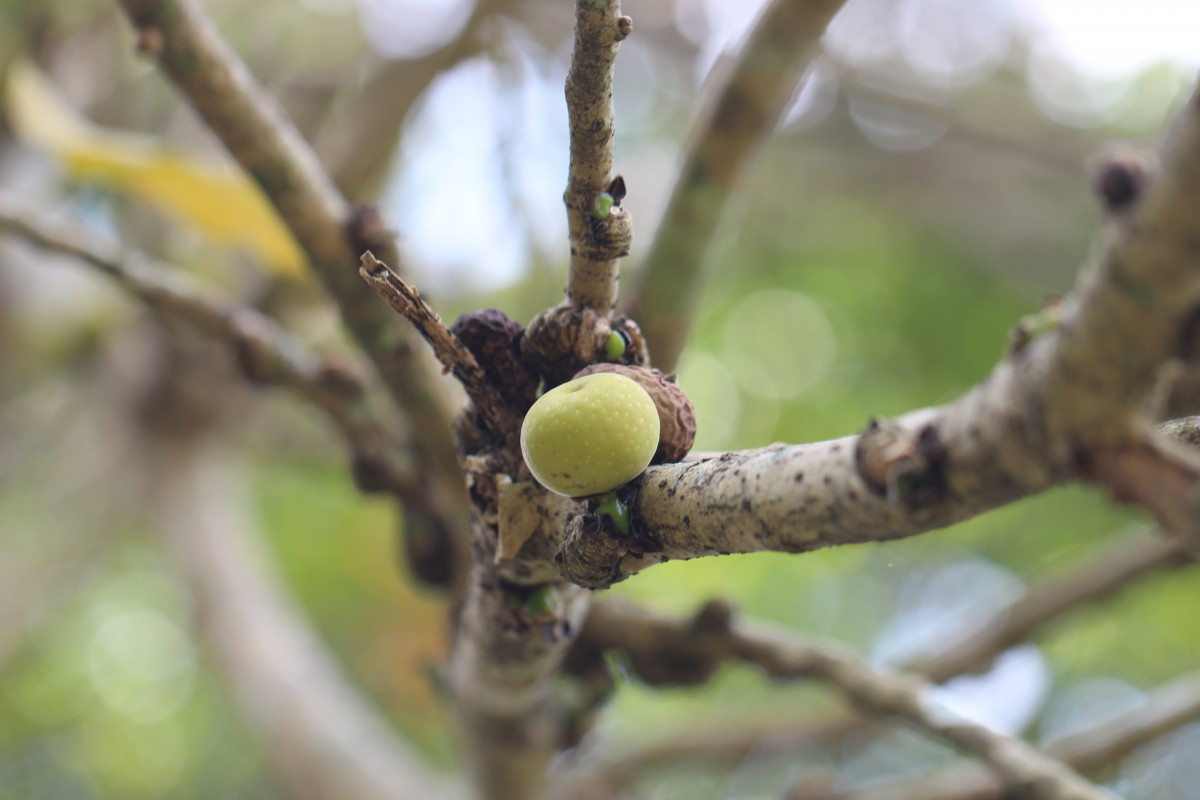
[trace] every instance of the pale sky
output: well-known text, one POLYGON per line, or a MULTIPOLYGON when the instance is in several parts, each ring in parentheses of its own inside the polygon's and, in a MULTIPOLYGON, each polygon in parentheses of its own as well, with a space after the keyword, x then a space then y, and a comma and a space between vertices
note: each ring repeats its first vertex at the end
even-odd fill
MULTIPOLYGON (((441 77, 409 124, 402 158, 385 199, 390 217, 406 220, 404 240, 413 263, 426 266, 426 280, 446 291, 493 288, 516 280, 527 261, 530 246, 552 255, 566 246, 560 199, 566 171, 565 106, 562 99, 562 65, 524 62, 523 86, 513 89, 513 75, 500 75, 480 61, 441 77), (507 141, 509 163, 499 164, 497 141, 507 141), (537 225, 513 226, 514 217, 525 215, 537 225), (466 231, 461 223, 465 212, 477 222, 466 231)), ((825 41, 834 52, 866 65, 899 55, 921 76, 954 90, 984 79, 1007 57, 1013 18, 1028 42, 1027 70, 1031 97, 1048 116, 1064 124, 1088 127, 1129 113, 1132 99, 1151 128, 1172 101, 1171 88, 1131 99, 1122 79, 1165 60, 1191 69, 1200 64, 1200 5, 1176 0, 1140 0, 1137 4, 1086 0, 910 0, 899 16, 905 31, 877 30, 853 22, 877 20, 894 0, 851 0, 825 41), (955 11, 959 20, 948 37, 943 27, 955 11), (972 13, 960 16, 965 3, 972 13)), ((470 0, 356 0, 364 31, 372 43, 394 56, 416 55, 455 35, 470 8, 470 0)), ((676 0, 680 29, 701 47, 695 75, 701 78, 720 53, 737 45, 766 1, 676 0)), ((641 202, 656 191, 648 185, 670 177, 649 171, 645 154, 617 152, 624 170, 642 176, 641 202)), ((353 0, 301 0, 309 6, 346 13, 354 9, 353 0)), ((633 209, 643 231, 651 229, 656 206, 651 202, 650 214, 633 209)), ((637 19, 637 0, 626 0, 623 7, 637 19)), ((647 162, 664 164, 673 157, 664 151, 647 162)))

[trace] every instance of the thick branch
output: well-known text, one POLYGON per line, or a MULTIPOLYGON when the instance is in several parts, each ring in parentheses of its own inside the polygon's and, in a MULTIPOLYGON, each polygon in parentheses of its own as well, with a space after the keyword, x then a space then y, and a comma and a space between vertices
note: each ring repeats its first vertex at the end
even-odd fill
POLYGON ((610 193, 608 201, 600 200, 601 194, 610 191, 615 140, 615 127, 612 94, 613 72, 618 45, 632 31, 632 20, 621 15, 619 0, 576 0, 576 20, 574 48, 565 86, 570 130, 570 160, 568 184, 564 193, 571 250, 567 288, 567 301, 574 306, 590 308, 607 317, 616 303, 619 278, 619 258, 627 254, 632 236, 628 216, 619 206, 620 197, 610 193), (615 197, 617 205, 608 206, 615 197))
MULTIPOLYGON (((407 351, 410 334, 370 293, 355 273, 359 253, 351 242, 365 237, 353 215, 312 152, 272 98, 257 84, 240 58, 222 41, 196 0, 120 0, 121 5, 146 39, 161 43, 153 52, 162 68, 243 168, 256 180, 306 253, 316 273, 337 304, 350 331, 377 366, 387 386, 405 412, 422 460, 439 468, 434 474, 447 492, 460 491, 450 432, 450 416, 430 374, 421 367, 421 361, 397 355, 407 351)), ((375 241, 375 248, 390 246, 387 241, 375 241)))
POLYGON ((1055 309, 1048 329, 1020 342, 983 383, 951 405, 911 413, 886 424, 872 423, 861 436, 807 445, 778 445, 697 462, 652 467, 641 478, 633 535, 628 538, 566 536, 562 553, 565 574, 584 585, 601 588, 662 560, 761 550, 800 552, 833 545, 900 538, 947 525, 1077 478, 1102 483, 1117 499, 1142 505, 1175 532, 1194 532, 1199 504, 1200 459, 1154 433, 1144 412, 1162 370, 1190 340, 1200 301, 1200 218, 1189 212, 1200 200, 1200 101, 1197 95, 1183 110, 1161 152, 1161 172, 1136 185, 1115 217, 1094 263, 1083 273, 1074 291, 1055 309))
POLYGON ((696 122, 677 181, 642 268, 639 281, 630 305, 630 316, 638 320, 646 336, 655 365, 664 370, 672 369, 683 347, 701 291, 703 263, 719 229, 720 218, 752 158, 782 116, 800 76, 818 52, 820 37, 845 0, 773 0, 759 19, 714 101, 696 122))
POLYGON ((267 317, 249 308, 230 308, 178 270, 101 239, 78 227, 60 224, 51 225, 7 197, 0 197, 0 227, 40 246, 78 258, 117 281, 152 308, 188 323, 212 338, 228 344, 249 379, 287 388, 323 411, 345 439, 354 459, 356 475, 368 490, 393 492, 421 525, 431 526, 431 536, 448 539, 463 525, 461 509, 453 498, 430 486, 390 413, 394 414, 371 370, 316 355, 267 317))
POLYGON ((562 660, 580 628, 590 600, 590 593, 569 584, 549 585, 526 592, 502 583, 493 566, 481 564, 476 567, 463 608, 449 672, 450 685, 465 742, 464 756, 476 787, 485 800, 536 800, 546 795, 546 771, 553 756, 567 746, 570 722, 563 699, 556 694, 562 660))
POLYGON ((260 744, 275 775, 292 795, 317 800, 383 800, 392 798, 461 796, 461 790, 433 774, 345 680, 334 660, 306 624, 269 571, 253 535, 236 482, 227 465, 208 453, 162 443, 156 470, 155 512, 166 544, 195 602, 197 631, 237 705, 260 744))

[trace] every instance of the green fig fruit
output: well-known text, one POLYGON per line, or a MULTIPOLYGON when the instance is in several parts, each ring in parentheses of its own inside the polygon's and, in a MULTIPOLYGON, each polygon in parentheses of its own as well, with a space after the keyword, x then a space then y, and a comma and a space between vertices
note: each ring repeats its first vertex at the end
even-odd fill
POLYGON ((638 383, 622 375, 610 373, 598 373, 569 381, 543 394, 529 410, 523 423, 520 437, 523 457, 535 479, 551 492, 571 497, 597 495, 617 488, 640 474, 648 465, 658 446, 660 423, 656 407, 649 395, 638 383))

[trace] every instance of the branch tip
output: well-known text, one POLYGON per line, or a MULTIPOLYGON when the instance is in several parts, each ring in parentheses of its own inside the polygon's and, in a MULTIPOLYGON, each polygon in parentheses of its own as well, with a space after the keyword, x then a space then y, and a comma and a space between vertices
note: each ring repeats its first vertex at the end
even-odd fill
POLYGON ((1100 155, 1094 168, 1093 189, 1105 210, 1112 214, 1118 214, 1131 208, 1140 198, 1147 183, 1152 179, 1158 168, 1156 156, 1153 152, 1128 143, 1116 143, 1111 145, 1100 155))

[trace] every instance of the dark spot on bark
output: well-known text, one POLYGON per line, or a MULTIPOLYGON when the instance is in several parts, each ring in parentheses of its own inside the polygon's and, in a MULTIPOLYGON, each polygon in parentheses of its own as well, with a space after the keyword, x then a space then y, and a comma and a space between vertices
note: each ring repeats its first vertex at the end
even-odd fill
POLYGON ((685 527, 690 528, 691 523, 690 522, 690 515, 684 515, 682 519, 683 523, 685 527))
POLYGON ((830 449, 831 453, 836 453, 840 451, 841 445, 839 444, 833 444, 830 449))
POLYGON ((917 449, 919 457, 904 464, 902 469, 898 469, 889 478, 889 498, 910 509, 922 508, 940 501, 945 496, 946 488, 945 470, 948 454, 936 425, 928 424, 919 431, 917 438, 917 449))
POLYGON ((800 483, 804 481, 805 474, 802 470, 794 476, 794 480, 796 483, 800 483))
POLYGON ((827 486, 831 485, 832 481, 832 480, 831 476, 827 475, 823 477, 823 483, 826 487, 827 486))
POLYGON ((662 489, 667 487, 668 481, 664 479, 658 483, 658 488, 662 489))

